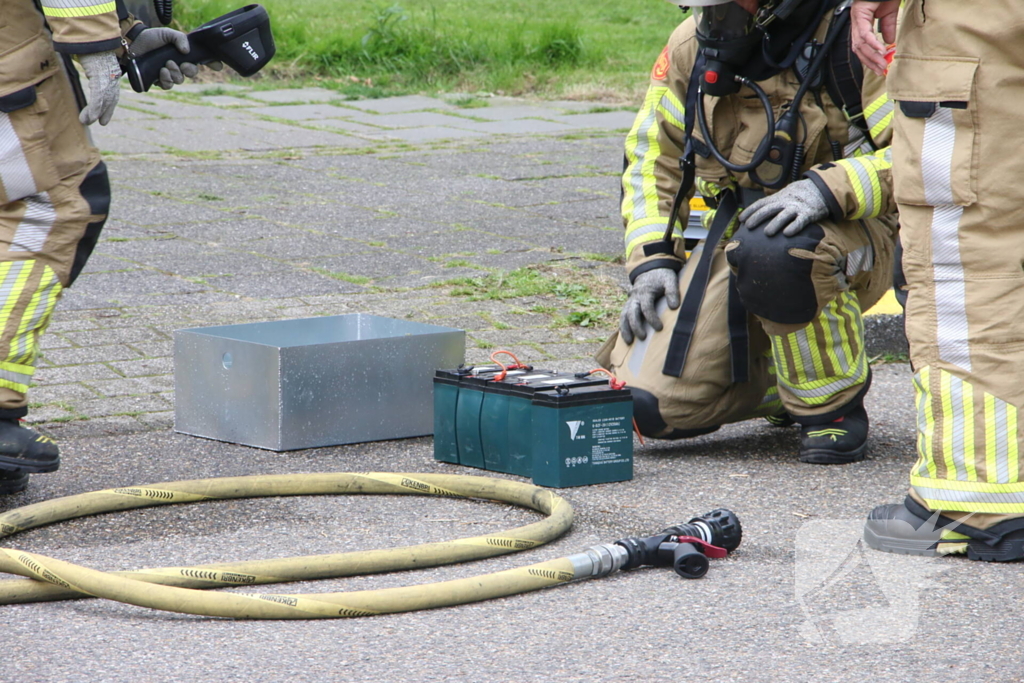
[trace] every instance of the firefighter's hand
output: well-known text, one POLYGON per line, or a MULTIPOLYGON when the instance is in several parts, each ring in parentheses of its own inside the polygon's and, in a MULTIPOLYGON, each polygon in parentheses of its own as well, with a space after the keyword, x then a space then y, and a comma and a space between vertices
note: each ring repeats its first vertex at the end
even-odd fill
POLYGON ((886 48, 877 38, 874 29, 875 20, 878 19, 883 41, 889 44, 895 43, 897 16, 901 0, 872 1, 868 0, 856 0, 851 7, 851 43, 853 50, 863 63, 878 75, 883 75, 888 65, 885 58, 886 48))
POLYGON ((632 286, 629 297, 620 317, 620 335, 627 344, 632 344, 635 337, 641 340, 646 339, 647 333, 644 325, 649 324, 657 331, 661 331, 663 326, 657 313, 657 304, 661 298, 665 297, 670 308, 675 309, 680 307, 679 274, 671 268, 657 268, 638 275, 632 286))
MULTIPOLYGON (((137 57, 171 43, 183 56, 188 54, 190 50, 189 42, 186 34, 169 28, 149 28, 140 32, 129 48, 130 56, 137 57)), ((160 70, 158 84, 163 90, 170 90, 175 85, 183 83, 185 77, 195 78, 199 71, 199 65, 181 59, 177 60, 168 60, 160 70)), ((219 62, 210 62, 207 66, 218 71, 224 66, 219 62)))
POLYGON ((80 113, 80 122, 88 126, 97 121, 104 126, 109 123, 119 99, 119 80, 122 74, 121 68, 115 51, 79 55, 78 59, 88 79, 89 91, 88 104, 80 113))
POLYGON ((787 237, 795 236, 810 224, 826 218, 829 214, 827 205, 816 185, 810 179, 803 179, 787 186, 779 192, 756 201, 741 214, 739 222, 750 230, 763 229, 766 235, 770 237, 782 232, 787 237))

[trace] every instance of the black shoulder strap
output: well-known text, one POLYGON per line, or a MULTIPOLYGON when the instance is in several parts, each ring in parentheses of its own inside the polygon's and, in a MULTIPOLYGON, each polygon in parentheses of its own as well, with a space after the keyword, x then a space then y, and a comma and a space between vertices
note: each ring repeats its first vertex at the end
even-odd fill
POLYGON ((682 202, 688 200, 688 195, 693 186, 695 179, 695 151, 693 138, 696 104, 699 93, 699 81, 705 61, 703 51, 699 51, 688 83, 684 106, 684 151, 679 161, 682 175, 681 181, 673 201, 667 227, 663 237, 664 242, 671 244, 674 236, 674 228, 682 202))
MULTIPOLYGON (((833 102, 843 109, 851 123, 859 129, 873 149, 878 149, 870 134, 870 128, 865 119, 862 92, 864 69, 859 59, 852 49, 851 30, 844 30, 838 35, 828 57, 825 83, 827 91, 833 102)), ((839 21, 842 14, 850 11, 847 6, 834 16, 833 22, 839 21)))

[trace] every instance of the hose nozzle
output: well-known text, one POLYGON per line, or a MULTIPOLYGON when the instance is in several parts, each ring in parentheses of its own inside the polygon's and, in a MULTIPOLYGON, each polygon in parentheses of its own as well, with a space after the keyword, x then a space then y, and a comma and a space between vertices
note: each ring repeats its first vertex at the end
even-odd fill
POLYGON ((676 573, 685 578, 701 578, 709 569, 708 558, 724 557, 739 546, 742 534, 739 519, 729 510, 719 509, 692 519, 687 523, 670 527, 656 535, 644 538, 630 537, 617 541, 613 544, 626 550, 627 557, 621 568, 631 569, 643 566, 672 566, 676 573))

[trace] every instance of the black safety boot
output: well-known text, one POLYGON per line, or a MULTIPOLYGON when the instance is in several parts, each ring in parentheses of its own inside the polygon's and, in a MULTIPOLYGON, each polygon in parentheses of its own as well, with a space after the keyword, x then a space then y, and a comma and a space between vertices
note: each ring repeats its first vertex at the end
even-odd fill
POLYGON ((775 415, 769 415, 764 418, 771 426, 778 427, 788 427, 795 424, 795 420, 786 412, 782 412, 775 415))
POLYGON ((0 470, 8 472, 35 473, 43 473, 56 471, 60 464, 59 448, 54 440, 20 424, 17 418, 0 419, 0 470))
POLYGON ((26 489, 29 481, 29 474, 18 471, 0 471, 0 495, 17 493, 26 489))
POLYGON ((863 460, 866 447, 869 423, 866 411, 861 405, 837 420, 825 424, 804 426, 801 430, 801 443, 798 457, 801 462, 820 464, 844 464, 863 460))
POLYGON ((969 526, 970 516, 961 522, 950 519, 937 512, 931 512, 908 495, 903 504, 893 504, 876 507, 869 515, 864 528, 864 539, 869 547, 886 552, 926 556, 965 554, 970 560, 993 561, 1010 561, 1024 559, 1024 517, 1006 520, 984 530, 969 526))

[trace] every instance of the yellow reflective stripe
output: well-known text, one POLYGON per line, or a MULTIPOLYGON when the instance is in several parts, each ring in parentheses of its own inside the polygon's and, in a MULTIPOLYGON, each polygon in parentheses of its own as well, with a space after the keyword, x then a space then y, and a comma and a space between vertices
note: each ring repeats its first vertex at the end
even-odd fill
MULTIPOLYGON (((662 239, 667 225, 667 219, 659 216, 630 223, 626 231, 626 258, 628 259, 635 248, 643 244, 662 239)), ((680 235, 678 224, 673 234, 680 235)))
POLYGON ((891 168, 891 153, 888 147, 873 153, 840 160, 836 163, 846 171, 848 179, 856 197, 857 207, 849 219, 870 218, 880 215, 882 207, 882 186, 878 175, 879 171, 891 168))
POLYGON ((919 459, 912 472, 917 486, 959 492, 946 495, 930 494, 930 498, 941 501, 950 510, 967 509, 981 512, 995 510, 989 505, 1016 505, 1024 513, 1024 490, 1020 482, 1017 408, 988 393, 976 390, 973 385, 946 371, 923 368, 915 378, 915 386, 918 392, 918 447, 919 459), (984 448, 976 439, 976 413, 984 422, 984 448), (941 479, 937 474, 938 447, 942 449, 942 459, 947 472, 941 479), (941 410, 943 422, 941 433, 936 428, 935 413, 941 410), (949 503, 962 503, 968 507, 948 507, 949 503), (935 381, 937 396, 931 391, 931 381, 935 381), (983 466, 984 476, 978 476, 983 466), (980 495, 971 497, 971 491, 980 495))
POLYGON ((50 17, 68 18, 77 17, 93 16, 116 12, 116 2, 108 2, 102 4, 86 7, 79 7, 63 8, 44 6, 43 11, 45 16, 50 17))
POLYGON ((3 287, 6 297, 0 310, 0 320, 8 320, 14 307, 17 303, 26 282, 32 270, 32 262, 20 261, 8 262, 0 264, 0 281, 3 281, 3 287), (11 269, 16 269, 15 279, 8 290, 8 281, 11 269))
POLYGON ((973 386, 967 382, 962 382, 961 408, 963 420, 962 452, 967 481, 978 481, 976 465, 974 430, 974 399, 973 386))
POLYGON ((930 368, 923 368, 922 373, 922 384, 924 391, 924 398, 926 415, 925 450, 927 457, 927 469, 930 477, 937 478, 937 467, 935 459, 935 449, 937 434, 937 422, 931 386, 932 381, 930 368))
POLYGON ((850 333, 840 321, 846 318, 840 312, 846 311, 855 334, 863 335, 862 321, 856 297, 851 292, 843 292, 825 307, 818 319, 825 335, 819 335, 813 324, 788 335, 771 337, 773 353, 780 372, 779 381, 792 394, 808 405, 818 405, 826 403, 836 394, 864 381, 868 371, 867 357, 862 344, 851 338, 850 333), (785 352, 788 347, 793 356, 793 372, 787 372, 785 352), (833 374, 827 375, 824 364, 825 353, 833 363, 833 374), (832 317, 837 323, 833 328, 832 317))
POLYGON ((681 130, 685 130, 685 124, 683 119, 685 115, 685 108, 682 103, 671 90, 666 90, 658 105, 657 109, 669 123, 681 130))
POLYGON ((816 330, 812 322, 804 330, 813 366, 815 380, 820 380, 826 375, 823 361, 820 352, 820 344, 816 330))
POLYGON ((33 363, 38 353, 38 336, 47 326, 62 289, 59 280, 53 270, 47 265, 36 262, 35 267, 43 267, 43 277, 26 310, 22 317, 17 333, 11 341, 9 355, 11 362, 33 363))
POLYGON ((913 375, 913 400, 918 413, 918 420, 915 431, 919 433, 916 442, 918 446, 918 462, 914 463, 910 471, 925 474, 928 470, 927 464, 929 460, 925 458, 926 441, 925 437, 928 427, 925 417, 927 413, 926 408, 928 404, 925 398, 926 394, 924 385, 922 387, 921 373, 913 375))
MULTIPOLYGON (((836 339, 831 321, 826 314, 827 310, 834 307, 835 302, 830 302, 818 320, 823 320, 821 327, 823 331, 825 350, 831 364, 834 369, 841 369, 843 366, 839 359, 839 355, 837 351, 837 346, 842 343, 843 325, 837 325, 840 338, 836 339)), ((836 310, 833 314, 834 316, 839 309, 836 305, 836 310)))
MULTIPOLYGON (((658 105, 663 95, 668 91, 667 87, 651 87, 648 91, 644 104, 637 116, 626 141, 626 152, 627 166, 622 176, 623 199, 621 210, 624 221, 628 226, 635 222, 659 217, 657 183, 654 170, 661 151, 658 139, 659 132, 656 113, 658 105)), ((629 245, 627 244, 627 259, 630 252, 629 245)))
POLYGON ((958 512, 970 512, 990 514, 1024 514, 1024 504, 1014 502, 1000 503, 973 501, 956 501, 923 495, 921 490, 915 485, 915 491, 922 500, 927 508, 958 512))
POLYGON ((0 387, 9 388, 24 394, 28 391, 31 379, 35 371, 35 367, 6 362, 0 362, 0 387))
POLYGON ((863 116, 866 118, 871 116, 889 102, 889 98, 887 94, 883 94, 864 108, 863 116))
POLYGON ((1009 482, 1014 483, 1019 481, 1018 441, 1017 436, 1017 407, 1007 403, 1006 415, 1007 431, 1006 435, 1008 450, 1008 468, 1009 482))
POLYGON ((984 406, 984 417, 986 430, 985 434, 986 456, 986 469, 985 467, 986 480, 991 482, 997 480, 998 476, 996 453, 997 453, 997 440, 995 412, 996 408, 994 396, 986 393, 983 400, 984 406))
POLYGON ((942 371, 939 378, 940 382, 940 400, 943 420, 942 425, 942 448, 943 458, 946 468, 946 479, 956 479, 956 467, 953 457, 953 414, 951 402, 951 374, 942 371))
POLYGON ((801 385, 805 384, 809 381, 807 376, 796 335, 787 335, 787 339, 792 356, 794 361, 794 365, 793 369, 797 378, 796 382, 791 384, 801 385))
POLYGON ((933 479, 912 475, 911 484, 915 486, 919 485, 929 488, 946 491, 960 491, 974 493, 1007 494, 1013 494, 1024 493, 1024 482, 1017 482, 1010 484, 1003 484, 984 482, 968 482, 944 479, 933 479))
POLYGON ((874 138, 881 134, 884 130, 890 126, 894 117, 894 112, 889 112, 885 117, 870 129, 871 136, 874 138))

